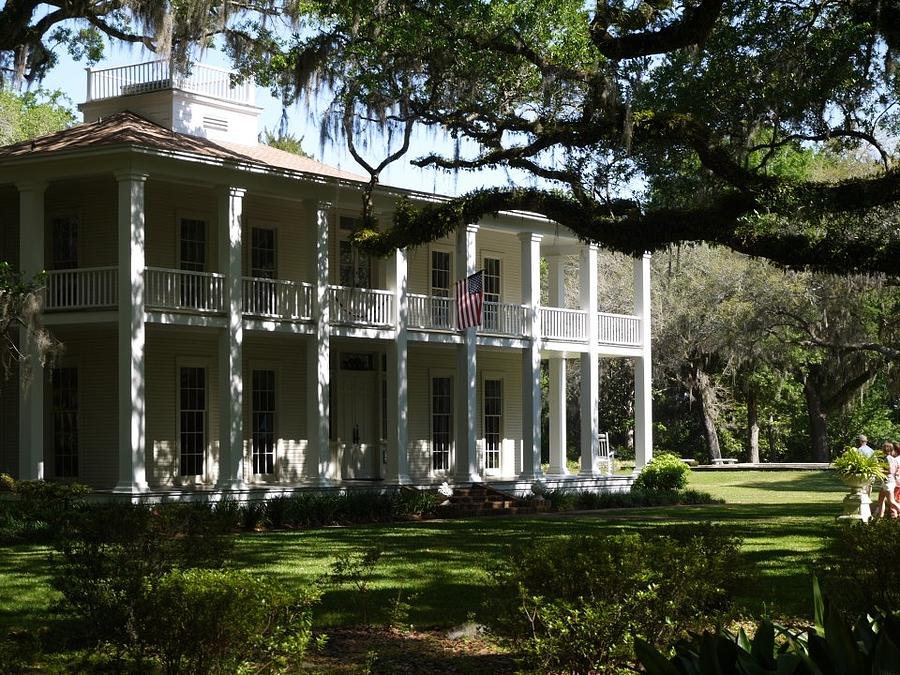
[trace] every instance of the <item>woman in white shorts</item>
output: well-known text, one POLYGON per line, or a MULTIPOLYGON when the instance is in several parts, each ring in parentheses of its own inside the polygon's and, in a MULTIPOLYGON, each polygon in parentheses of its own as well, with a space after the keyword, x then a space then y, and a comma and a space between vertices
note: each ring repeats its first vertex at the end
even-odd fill
POLYGON ((898 473, 900 473, 900 460, 898 457, 900 450, 896 444, 886 441, 883 447, 888 466, 886 476, 880 488, 878 502, 875 512, 875 517, 885 517, 889 505, 890 509, 890 516, 896 518, 900 513, 900 505, 895 499, 894 493, 898 480, 898 473))

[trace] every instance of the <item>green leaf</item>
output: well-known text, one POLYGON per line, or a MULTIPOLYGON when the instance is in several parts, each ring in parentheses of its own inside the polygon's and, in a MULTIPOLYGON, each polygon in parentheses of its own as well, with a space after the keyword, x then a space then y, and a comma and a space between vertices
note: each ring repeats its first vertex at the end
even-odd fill
POLYGON ((881 675, 900 675, 900 649, 892 639, 887 635, 882 633, 877 641, 872 660, 872 672, 881 675))
POLYGON ((681 672, 673 665, 654 647, 640 637, 636 637, 634 646, 636 656, 638 661, 650 675, 681 675, 681 672))
POLYGON ((764 620, 759 625, 751 647, 750 652, 754 659, 759 665, 770 669, 775 667, 774 655, 775 649, 775 634, 773 625, 769 620, 764 620))
POLYGON ((813 575, 813 591, 814 619, 815 629, 818 635, 825 637, 824 617, 825 615, 824 600, 817 577, 813 575))

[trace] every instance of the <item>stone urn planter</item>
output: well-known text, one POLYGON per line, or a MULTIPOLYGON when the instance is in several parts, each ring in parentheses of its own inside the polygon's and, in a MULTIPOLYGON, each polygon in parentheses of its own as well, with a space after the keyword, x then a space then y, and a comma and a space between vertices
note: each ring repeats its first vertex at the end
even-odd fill
POLYGON ((833 462, 832 467, 841 480, 850 488, 850 492, 843 500, 843 513, 837 520, 848 522, 857 521, 868 522, 871 518, 871 505, 870 490, 873 482, 880 480, 884 477, 884 470, 879 452, 867 457, 855 449, 849 449, 833 462))

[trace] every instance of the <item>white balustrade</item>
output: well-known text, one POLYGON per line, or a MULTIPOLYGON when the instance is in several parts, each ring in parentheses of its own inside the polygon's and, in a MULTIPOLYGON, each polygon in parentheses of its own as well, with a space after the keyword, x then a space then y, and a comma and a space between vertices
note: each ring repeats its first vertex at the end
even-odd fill
POLYGON ((552 307, 540 307, 541 321, 541 336, 545 339, 567 341, 587 341, 587 311, 552 307))
POLYGON ((636 346, 641 345, 641 335, 640 318, 636 316, 605 313, 598 313, 598 330, 600 343, 615 345, 636 346))
POLYGON ((312 285, 305 283, 285 280, 247 277, 243 277, 242 282, 243 299, 242 309, 244 314, 288 321, 299 321, 310 320, 312 316, 312 285))
POLYGON ((168 60, 159 60, 124 66, 100 69, 88 70, 87 101, 99 100, 109 98, 175 88, 199 94, 245 104, 253 104, 254 100, 255 90, 252 82, 248 81, 232 87, 232 71, 201 64, 193 64, 189 74, 183 74, 175 71, 168 60))
POLYGON ((117 286, 117 267, 99 267, 51 271, 47 273, 44 305, 46 310, 98 309, 116 307, 118 299, 117 286))
POLYGON ((328 288, 332 323, 365 326, 393 326, 393 305, 394 293, 390 291, 374 289, 354 288, 342 286, 332 285, 328 288))
POLYGON ((225 312, 224 275, 219 274, 147 267, 145 277, 145 303, 148 308, 157 309, 168 309, 206 313, 221 313, 225 312))
POLYGON ((408 298, 409 314, 408 327, 414 329, 455 330, 456 318, 455 304, 452 298, 413 294, 409 294, 408 298))
POLYGON ((483 309, 482 325, 478 331, 483 334, 500 335, 518 337, 525 337, 526 316, 527 308, 521 305, 491 302, 484 302, 483 309))

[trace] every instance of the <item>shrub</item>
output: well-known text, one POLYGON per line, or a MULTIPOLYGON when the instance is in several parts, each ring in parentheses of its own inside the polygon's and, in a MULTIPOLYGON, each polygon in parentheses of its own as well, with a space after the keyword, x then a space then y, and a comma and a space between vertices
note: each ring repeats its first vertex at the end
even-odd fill
POLYGON ((0 540, 47 540, 58 536, 73 511, 84 504, 86 495, 90 494, 90 488, 81 484, 39 480, 29 481, 18 481, 6 474, 0 474, 0 490, 10 492, 11 497, 0 502, 0 540))
POLYGON ((691 489, 674 492, 644 492, 633 490, 629 493, 600 492, 559 490, 548 490, 544 496, 550 503, 553 510, 559 511, 609 509, 616 508, 636 508, 654 506, 667 506, 681 504, 701 504, 722 503, 722 500, 715 499, 708 493, 691 489))
POLYGON ((159 578, 145 583, 135 619, 135 646, 142 654, 157 658, 167 674, 189 673, 234 672, 242 662, 255 662, 265 670, 281 672, 307 650, 312 637, 312 609, 320 594, 312 589, 301 593, 288 593, 273 582, 239 571, 192 569, 174 570, 159 578))
POLYGON ((145 587, 176 568, 217 568, 222 566, 233 544, 228 520, 221 517, 206 505, 177 503, 148 506, 117 503, 91 506, 74 511, 57 544, 52 584, 64 597, 64 607, 81 620, 88 636, 124 645, 133 638, 136 612, 145 587))
POLYGON ((534 543, 507 556, 500 567, 492 571, 501 604, 496 613, 500 630, 514 637, 531 670, 538 672, 615 672, 633 660, 633 640, 637 635, 662 646, 685 632, 716 624, 727 616, 733 591, 743 582, 738 555, 740 542, 720 527, 699 525, 688 528, 667 528, 665 532, 652 535, 625 534, 597 537, 576 537, 555 541, 534 543))
POLYGON ((900 536, 900 519, 878 519, 868 523, 855 523, 834 528, 834 535, 830 540, 825 552, 816 563, 815 570, 822 583, 824 592, 844 616, 858 616, 871 609, 900 609, 900 568, 896 563, 896 549, 900 536))
POLYGON ((688 475, 690 471, 689 467, 676 456, 668 453, 662 453, 653 457, 650 463, 643 467, 632 488, 640 492, 657 493, 675 492, 682 489, 686 486, 688 475))

